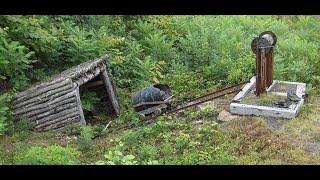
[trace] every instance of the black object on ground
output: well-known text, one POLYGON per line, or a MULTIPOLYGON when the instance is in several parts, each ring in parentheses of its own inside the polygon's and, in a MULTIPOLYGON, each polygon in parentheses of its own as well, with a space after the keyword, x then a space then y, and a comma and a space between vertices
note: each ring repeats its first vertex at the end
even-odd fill
POLYGON ((287 94, 287 98, 292 101, 297 102, 301 100, 302 99, 298 97, 295 93, 289 92, 287 94))
POLYGON ((281 101, 274 103, 273 102, 273 106, 280 108, 289 108, 292 103, 291 100, 281 100, 281 101))

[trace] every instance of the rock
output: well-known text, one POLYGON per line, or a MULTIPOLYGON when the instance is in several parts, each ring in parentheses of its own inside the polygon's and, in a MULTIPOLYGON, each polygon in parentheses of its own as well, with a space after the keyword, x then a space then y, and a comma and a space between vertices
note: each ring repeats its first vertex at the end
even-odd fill
POLYGON ((233 115, 227 111, 226 110, 222 110, 219 114, 217 118, 217 120, 224 122, 230 121, 238 117, 239 116, 233 115))
POLYGON ((201 120, 196 121, 192 122, 192 124, 197 125, 198 124, 202 124, 204 122, 201 120))

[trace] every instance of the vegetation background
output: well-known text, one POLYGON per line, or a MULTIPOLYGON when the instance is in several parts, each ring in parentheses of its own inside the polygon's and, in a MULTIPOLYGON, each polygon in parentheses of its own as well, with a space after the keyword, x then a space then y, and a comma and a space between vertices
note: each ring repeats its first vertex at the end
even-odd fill
MULTIPOLYGON (((253 38, 263 31, 270 30, 277 34, 278 40, 275 55, 274 78, 280 80, 306 82, 309 94, 316 96, 320 94, 320 55, 319 51, 320 43, 320 16, 314 16, 87 16, 79 15, 77 16, 0 16, 0 136, 20 139, 24 136, 19 132, 25 132, 12 124, 10 106, 10 101, 15 92, 26 89, 36 82, 43 81, 51 76, 77 64, 108 54, 110 58, 109 62, 112 70, 113 80, 117 87, 121 98, 122 114, 118 121, 119 125, 129 120, 137 122, 137 117, 131 108, 130 99, 131 93, 154 83, 165 83, 171 87, 175 96, 180 99, 198 95, 209 89, 234 84, 248 79, 254 75, 255 67, 255 58, 250 48, 250 44, 253 38)), ((235 162, 235 158, 230 151, 225 148, 229 142, 224 136, 217 135, 217 142, 223 142, 224 146, 220 146, 216 149, 212 149, 211 145, 204 145, 204 149, 209 148, 196 154, 190 150, 182 159, 177 158, 190 143, 192 138, 189 134, 185 132, 176 137, 171 137, 170 133, 165 134, 164 141, 160 149, 166 151, 159 154, 155 147, 146 143, 141 143, 139 137, 146 133, 156 140, 164 129, 170 126, 160 119, 158 124, 151 130, 146 129, 142 132, 127 132, 117 146, 116 150, 108 152, 99 163, 104 164, 167 163, 200 163, 194 160, 200 158, 202 163, 222 163, 235 162), (170 153, 170 139, 174 139, 176 146, 174 151, 176 155, 168 155, 168 159, 158 160, 170 153), (121 143, 133 143, 138 141, 129 148, 121 143), (212 152, 216 152, 213 159, 206 159, 212 152), (161 131, 156 131, 157 127, 162 127, 161 131)), ((41 147, 27 148, 18 143, 10 156, 2 163, 57 163, 56 157, 52 157, 53 161, 43 154, 48 154, 52 151, 59 152, 63 157, 70 156, 66 161, 62 158, 61 162, 68 164, 79 163, 75 156, 83 156, 82 162, 87 163, 94 162, 85 159, 91 155, 84 155, 69 147, 65 149, 59 146, 51 145, 45 148, 41 147), (24 148, 28 149, 25 154, 19 154, 24 148)), ((92 131, 82 127, 82 140, 78 142, 80 151, 89 147, 92 131)), ((204 137, 197 137, 203 140, 206 134, 217 133, 205 128, 198 131, 205 133, 204 137)), ((26 124, 22 124, 22 129, 28 129, 26 124)), ((193 144, 192 149, 199 146, 193 144)))

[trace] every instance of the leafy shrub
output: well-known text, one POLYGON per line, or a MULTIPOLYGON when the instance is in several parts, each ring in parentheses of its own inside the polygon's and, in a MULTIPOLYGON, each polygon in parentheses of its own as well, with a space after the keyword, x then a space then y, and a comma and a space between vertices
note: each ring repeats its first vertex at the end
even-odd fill
POLYGON ((86 92, 81 94, 81 104, 83 109, 88 111, 92 111, 94 108, 94 104, 100 100, 97 96, 95 92, 86 92))
POLYGON ((17 122, 13 124, 14 128, 12 137, 17 141, 21 141, 25 139, 29 136, 31 132, 34 128, 34 124, 30 123, 27 119, 22 119, 17 122))
POLYGON ((16 164, 33 165, 71 165, 80 164, 80 162, 77 158, 77 157, 80 153, 76 150, 70 147, 63 147, 56 145, 51 145, 46 147, 36 146, 32 147, 26 151, 20 154, 18 154, 15 158, 16 164))
POLYGON ((7 127, 7 121, 9 114, 10 113, 9 108, 7 104, 9 100, 9 95, 7 94, 4 94, 0 95, 0 135, 3 135, 5 132, 7 128, 6 125, 7 127))
POLYGON ((97 165, 137 165, 137 161, 135 160, 135 156, 131 155, 123 155, 123 153, 119 151, 107 151, 109 152, 104 155, 105 159, 106 160, 101 160, 96 162, 97 165))
POLYGON ((78 148, 81 150, 86 150, 90 148, 90 145, 92 141, 93 136, 94 138, 94 133, 92 127, 90 126, 82 126, 80 129, 80 135, 78 139, 78 148))

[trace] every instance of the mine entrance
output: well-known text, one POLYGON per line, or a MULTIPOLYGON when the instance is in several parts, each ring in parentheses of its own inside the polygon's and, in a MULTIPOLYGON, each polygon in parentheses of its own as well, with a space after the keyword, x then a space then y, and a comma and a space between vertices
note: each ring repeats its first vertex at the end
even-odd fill
POLYGON ((80 86, 79 89, 80 96, 84 117, 87 125, 95 125, 104 124, 108 121, 116 117, 117 117, 117 115, 115 109, 113 108, 111 99, 109 94, 108 93, 105 83, 104 83, 102 75, 99 75, 94 78, 86 83, 80 86))

